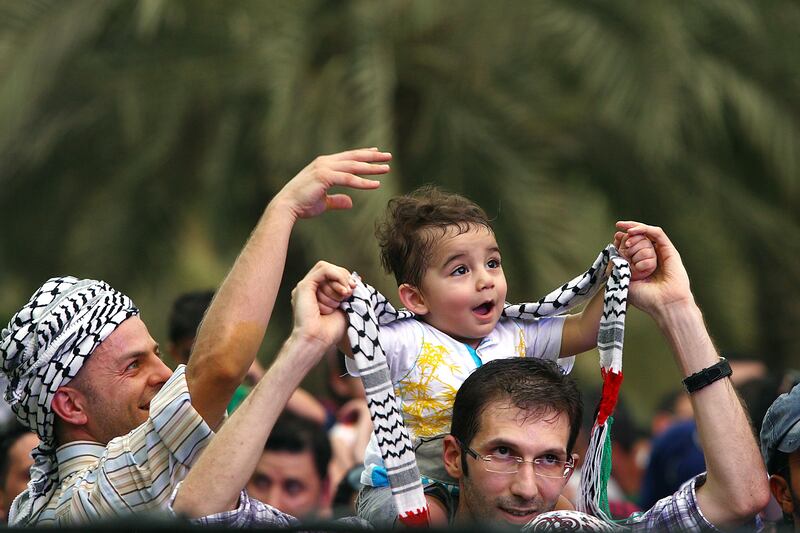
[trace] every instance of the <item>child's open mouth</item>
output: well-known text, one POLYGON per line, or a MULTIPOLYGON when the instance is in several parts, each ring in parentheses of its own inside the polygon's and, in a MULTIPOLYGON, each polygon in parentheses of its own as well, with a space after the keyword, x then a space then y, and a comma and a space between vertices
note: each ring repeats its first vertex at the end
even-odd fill
POLYGON ((481 317, 485 317, 490 315, 494 307, 494 302, 489 301, 482 304, 474 308, 472 312, 481 317))

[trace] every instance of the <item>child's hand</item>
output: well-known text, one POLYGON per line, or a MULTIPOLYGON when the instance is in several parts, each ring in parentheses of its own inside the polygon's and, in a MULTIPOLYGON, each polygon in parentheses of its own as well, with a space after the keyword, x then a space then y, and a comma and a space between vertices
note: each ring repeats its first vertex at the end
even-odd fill
POLYGON ((325 315, 333 313, 338 308, 341 301, 347 298, 352 294, 355 283, 349 271, 340 267, 335 267, 337 278, 328 278, 318 284, 316 295, 320 314, 325 315))
POLYGON ((637 281, 642 280, 650 276, 657 269, 657 257, 653 243, 643 234, 631 236, 623 232, 616 232, 614 239, 614 245, 623 257, 629 262, 631 270, 631 281, 637 281))

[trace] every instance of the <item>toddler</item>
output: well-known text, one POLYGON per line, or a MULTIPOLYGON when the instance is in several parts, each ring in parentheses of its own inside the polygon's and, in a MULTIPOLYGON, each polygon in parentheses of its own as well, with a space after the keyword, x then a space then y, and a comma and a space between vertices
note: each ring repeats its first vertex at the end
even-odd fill
MULTIPOLYGON (((377 228, 383 267, 396 277, 400 302, 417 317, 397 320, 380 328, 380 341, 385 353, 395 391, 402 405, 404 422, 415 443, 415 453, 423 478, 432 524, 446 524, 448 516, 456 511, 444 503, 453 499, 442 493, 454 490, 454 483, 444 470, 441 454, 441 438, 449 432, 453 401, 457 390, 469 374, 487 361, 510 357, 535 357, 556 360, 565 372, 570 372, 574 355, 595 348, 603 304, 603 291, 597 291, 581 313, 529 320, 502 317, 507 290, 500 250, 486 213, 476 204, 461 196, 427 185, 410 194, 389 200, 386 215, 377 228)), ((358 500, 358 515, 378 526, 392 526, 397 515, 379 449, 373 436, 365 456, 365 467, 361 481, 365 486, 358 500)), ((642 279, 654 271, 656 264, 654 248, 647 238, 632 238, 626 242, 623 254, 631 265, 632 279, 642 279)), ((320 304, 335 307, 342 298, 342 287, 321 288, 320 304)), ((339 346, 347 354, 351 353, 346 336, 339 346)), ((348 369, 352 375, 358 375, 354 362, 348 358, 348 369)))

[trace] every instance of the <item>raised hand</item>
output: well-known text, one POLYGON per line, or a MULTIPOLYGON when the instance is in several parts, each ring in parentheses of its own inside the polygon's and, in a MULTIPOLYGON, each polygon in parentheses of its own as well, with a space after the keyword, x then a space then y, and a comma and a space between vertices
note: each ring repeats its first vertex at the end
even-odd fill
POLYGON ((631 283, 629 291, 629 302, 652 316, 664 311, 673 304, 693 302, 693 296, 690 289, 689 279, 679 254, 665 233, 660 227, 652 226, 632 221, 620 221, 615 225, 620 231, 615 236, 615 242, 622 242, 621 246, 625 246, 624 242, 635 237, 642 236, 654 244, 657 260, 657 269, 645 279, 631 283))
POLYGON ((363 178, 357 175, 378 175, 387 173, 390 169, 387 163, 392 157, 391 153, 380 151, 376 148, 365 148, 317 157, 284 186, 274 200, 286 203, 296 218, 308 218, 316 216, 329 209, 348 209, 352 207, 352 199, 345 194, 328 194, 330 187, 343 186, 355 189, 374 189, 380 186, 380 181, 363 178))
POLYGON ((344 313, 340 311, 321 313, 321 306, 317 299, 321 286, 328 284, 339 284, 349 287, 350 273, 345 269, 320 260, 298 284, 292 292, 292 303, 294 310, 294 330, 292 334, 327 347, 333 344, 342 338, 346 325, 344 313))

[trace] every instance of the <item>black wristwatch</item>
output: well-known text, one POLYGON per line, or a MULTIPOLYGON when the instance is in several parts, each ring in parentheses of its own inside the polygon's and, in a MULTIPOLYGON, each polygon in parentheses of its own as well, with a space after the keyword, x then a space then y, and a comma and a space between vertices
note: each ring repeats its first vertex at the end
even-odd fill
POLYGON ((683 385, 688 393, 693 393, 720 379, 730 376, 732 372, 731 368, 728 362, 724 357, 720 357, 720 361, 711 366, 697 372, 687 377, 683 381, 683 385))

